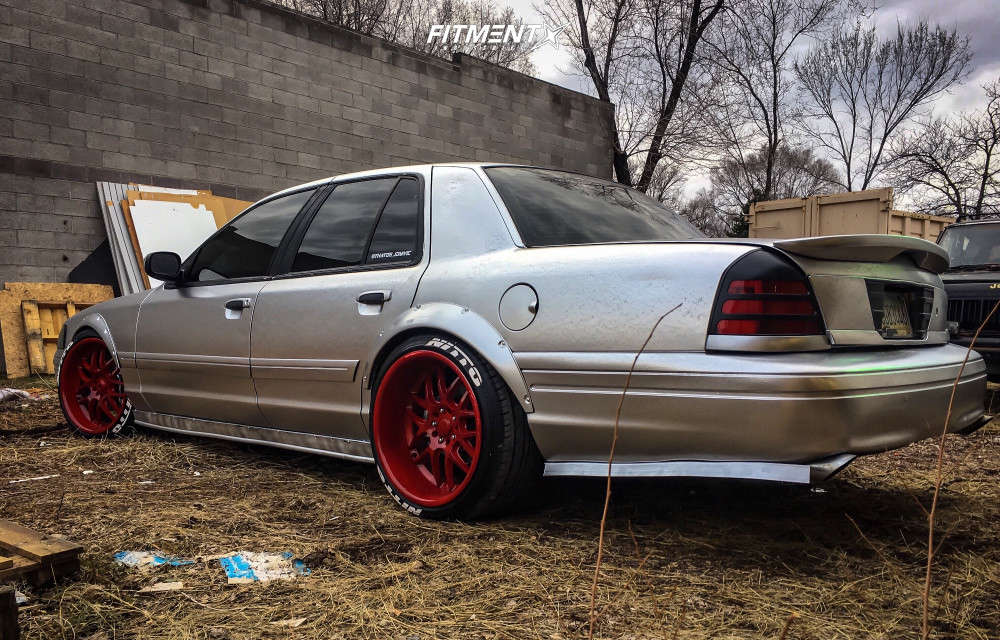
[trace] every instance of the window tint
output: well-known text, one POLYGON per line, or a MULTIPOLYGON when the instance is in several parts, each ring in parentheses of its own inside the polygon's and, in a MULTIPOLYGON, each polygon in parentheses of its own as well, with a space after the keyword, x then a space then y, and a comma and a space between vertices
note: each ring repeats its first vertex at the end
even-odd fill
POLYGON ((702 233, 683 218, 642 193, 612 182, 560 171, 515 167, 494 167, 485 170, 504 202, 526 246, 544 246, 620 242, 670 241, 705 237, 702 233))
POLYGON ((294 260, 291 271, 296 272, 355 266, 364 263, 384 263, 408 261, 414 253, 418 228, 419 186, 416 180, 408 179, 399 180, 394 177, 347 183, 337 186, 317 212, 305 234, 294 260), (365 250, 372 238, 372 247, 366 259, 365 250), (377 225, 374 235, 372 229, 377 225))
POLYGON ((402 179, 397 185, 381 214, 369 248, 367 262, 372 264, 402 262, 409 262, 417 252, 418 233, 421 224, 419 200, 421 195, 417 179, 402 179))
POLYGON ((202 281, 260 276, 266 275, 273 255, 288 227, 315 190, 311 189, 278 198, 258 206, 241 215, 228 224, 200 248, 192 265, 190 279, 202 281))

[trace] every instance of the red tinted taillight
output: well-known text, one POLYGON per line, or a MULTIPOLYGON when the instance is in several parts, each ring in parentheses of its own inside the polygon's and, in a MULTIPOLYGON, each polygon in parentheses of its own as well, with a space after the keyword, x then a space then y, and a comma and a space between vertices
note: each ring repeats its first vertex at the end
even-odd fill
POLYGON ((778 256, 766 251, 755 251, 741 259, 728 270, 716 302, 710 333, 725 335, 814 335, 823 333, 821 317, 810 287, 804 274, 792 264, 778 256))

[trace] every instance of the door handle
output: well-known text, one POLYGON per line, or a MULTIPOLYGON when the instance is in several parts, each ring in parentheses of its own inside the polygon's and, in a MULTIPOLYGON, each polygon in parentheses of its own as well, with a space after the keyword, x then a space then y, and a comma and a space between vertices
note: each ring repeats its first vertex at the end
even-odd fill
POLYGON ((226 310, 240 311, 251 306, 251 298, 238 298, 226 301, 225 306, 226 310))
POLYGON ((391 291, 387 290, 380 290, 376 291, 369 291, 359 294, 356 300, 360 303, 370 305, 381 305, 391 299, 391 291))

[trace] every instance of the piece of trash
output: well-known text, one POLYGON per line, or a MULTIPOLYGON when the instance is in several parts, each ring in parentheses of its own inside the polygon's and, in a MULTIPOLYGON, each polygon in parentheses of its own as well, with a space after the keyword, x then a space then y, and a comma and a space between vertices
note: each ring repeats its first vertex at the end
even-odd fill
POLYGON ((41 447, 48 446, 48 443, 44 441, 39 441, 38 446, 41 447))
POLYGON ((144 551, 121 551, 114 554, 113 558, 119 563, 128 566, 143 569, 153 568, 165 565, 174 566, 181 566, 193 564, 193 561, 185 559, 162 555, 154 552, 144 551))
POLYGON ((149 480, 146 480, 138 482, 138 484, 143 485, 147 485, 154 484, 154 481, 149 480))
POLYGON ((14 480, 10 480, 8 484, 13 484, 34 481, 44 480, 59 477, 59 474, 54 474, 52 475, 47 475, 28 478, 14 480))
POLYGON ((84 475, 89 475, 94 473, 94 471, 92 470, 86 470, 82 471, 83 476, 84 475))
POLYGON ((26 595, 19 591, 15 591, 15 600, 17 605, 21 605, 27 603, 28 599, 26 595))
POLYGON ((826 489, 825 489, 818 487, 812 487, 810 492, 817 493, 827 493, 826 489))
POLYGON ((271 625, 276 626, 295 628, 299 627, 306 622, 307 618, 303 617, 301 618, 288 619, 270 622, 271 625))
POLYGON ((32 395, 28 392, 23 390, 10 388, 0 388, 0 402, 5 402, 17 399, 30 399, 32 395))
POLYGON ((197 471, 196 471, 192 474, 197 477, 201 476, 201 473, 197 471))
POLYGON ((184 589, 184 582, 161 582, 143 588, 139 590, 139 593, 151 593, 173 591, 184 589))
POLYGON ((237 584, 255 582, 265 582, 273 580, 288 580, 300 576, 309 575, 311 572, 301 560, 294 558, 291 552, 275 553, 239 552, 219 559, 228 579, 229 584, 237 584))

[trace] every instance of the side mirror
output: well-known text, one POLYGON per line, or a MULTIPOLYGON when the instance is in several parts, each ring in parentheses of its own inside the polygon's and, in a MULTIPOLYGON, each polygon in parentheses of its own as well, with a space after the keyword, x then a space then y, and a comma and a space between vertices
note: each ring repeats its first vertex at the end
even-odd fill
POLYGON ((181 279, 181 260, 179 255, 173 252, 162 251, 158 252, 154 252, 146 256, 144 263, 144 268, 147 275, 158 280, 175 283, 181 279))

